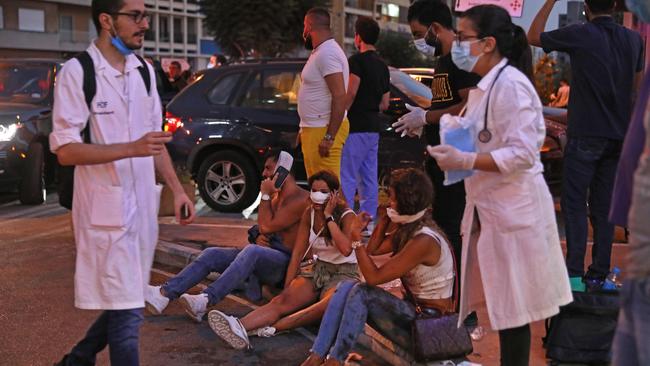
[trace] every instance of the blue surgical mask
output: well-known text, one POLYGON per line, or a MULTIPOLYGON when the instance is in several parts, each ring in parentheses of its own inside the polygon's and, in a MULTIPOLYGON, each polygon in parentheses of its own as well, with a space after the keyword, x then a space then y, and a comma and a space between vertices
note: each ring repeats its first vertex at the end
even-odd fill
POLYGON ((117 36, 117 33, 113 27, 113 32, 115 35, 111 37, 111 43, 123 56, 127 56, 133 53, 133 50, 128 47, 127 46, 119 36, 117 36))
POLYGON ((453 42, 451 52, 452 60, 455 65, 460 69, 471 73, 482 54, 476 56, 472 55, 470 48, 473 43, 480 41, 479 39, 475 41, 463 41, 458 44, 458 42, 453 42))
POLYGON ((413 42, 416 49, 423 54, 428 57, 435 57, 436 55, 436 48, 426 43, 425 38, 418 38, 420 39, 415 39, 413 42))

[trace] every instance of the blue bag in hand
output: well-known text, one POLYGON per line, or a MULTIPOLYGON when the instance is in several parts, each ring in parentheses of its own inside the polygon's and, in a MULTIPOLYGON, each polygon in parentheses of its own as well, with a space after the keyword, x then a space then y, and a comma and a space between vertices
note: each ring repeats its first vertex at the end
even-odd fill
MULTIPOLYGON (((440 135, 442 144, 450 145, 459 150, 465 152, 476 152, 475 138, 471 132, 470 126, 464 126, 463 123, 465 119, 462 117, 448 115, 444 115, 440 121, 440 135)), ((450 170, 445 172, 445 179, 443 183, 446 186, 452 185, 465 179, 473 175, 474 171, 472 170, 450 170)))

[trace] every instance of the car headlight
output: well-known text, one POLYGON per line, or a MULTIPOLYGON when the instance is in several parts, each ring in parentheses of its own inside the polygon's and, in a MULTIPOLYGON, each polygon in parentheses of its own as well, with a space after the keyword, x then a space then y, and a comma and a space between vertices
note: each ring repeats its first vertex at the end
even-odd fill
POLYGON ((14 123, 15 124, 4 125, 0 125, 0 142, 6 142, 12 140, 15 135, 18 128, 18 124, 14 123))

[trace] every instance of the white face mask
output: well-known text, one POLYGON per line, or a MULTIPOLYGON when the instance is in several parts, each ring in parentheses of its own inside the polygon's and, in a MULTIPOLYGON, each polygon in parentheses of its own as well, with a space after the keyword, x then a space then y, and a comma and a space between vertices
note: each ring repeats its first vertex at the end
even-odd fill
POLYGON ((310 196, 311 201, 316 204, 321 204, 321 205, 325 203, 329 197, 329 194, 318 191, 311 191, 310 196))
POLYGON ((423 54, 428 57, 435 57, 436 48, 427 44, 424 38, 414 39, 414 45, 417 50, 423 54))
POLYGON ((393 223, 400 224, 406 224, 414 222, 422 218, 427 210, 425 209, 413 215, 401 215, 395 210, 389 207, 387 210, 387 214, 390 219, 393 223))
POLYGON ((476 40, 474 41, 464 41, 460 42, 460 45, 456 42, 453 43, 451 51, 452 59, 453 62, 458 68, 467 72, 472 72, 475 66, 479 59, 483 54, 476 55, 471 55, 471 50, 470 48, 472 44, 482 40, 476 40))

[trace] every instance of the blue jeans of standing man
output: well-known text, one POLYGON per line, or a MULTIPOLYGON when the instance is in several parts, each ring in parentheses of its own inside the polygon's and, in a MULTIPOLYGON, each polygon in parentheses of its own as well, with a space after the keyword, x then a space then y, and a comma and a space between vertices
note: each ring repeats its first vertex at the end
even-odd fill
POLYGON ((165 283, 162 287, 169 300, 175 299, 200 282, 211 272, 217 272, 221 274, 218 279, 208 286, 203 292, 207 294, 209 305, 217 304, 252 275, 256 276, 261 283, 273 286, 277 286, 283 283, 290 257, 281 251, 254 244, 249 244, 241 250, 233 248, 209 248, 204 250, 201 255, 174 277, 165 283))
POLYGON ((89 329, 86 335, 71 351, 60 365, 65 366, 86 366, 95 365, 96 355, 108 345, 111 365, 130 366, 139 366, 139 329, 144 318, 143 308, 125 310, 112 310, 104 311, 89 329))
POLYGON ((318 334, 311 351, 323 358, 329 356, 343 363, 354 346, 359 335, 363 332, 366 321, 375 329, 402 348, 409 349, 412 342, 411 329, 412 322, 416 315, 415 308, 411 303, 398 298, 381 288, 354 281, 345 281, 340 283, 330 301, 322 320, 318 334))
POLYGON ((604 279, 609 272, 611 251, 614 232, 614 225, 609 222, 608 217, 617 166, 622 146, 622 141, 598 137, 570 137, 565 150, 561 206, 566 228, 567 252, 566 260, 569 276, 574 277, 584 276, 584 263, 588 232, 587 213, 587 203, 589 210, 589 216, 593 229, 592 263, 586 276, 591 278, 604 279))
POLYGON ((616 333, 613 344, 613 366, 635 366, 650 365, 650 278, 634 279, 625 281, 620 293, 621 301, 621 305, 616 333))
POLYGON ((354 208, 355 191, 358 189, 360 198, 360 210, 367 212, 373 217, 377 215, 378 199, 378 157, 379 133, 350 133, 343 148, 341 166, 341 186, 349 207, 354 208))

